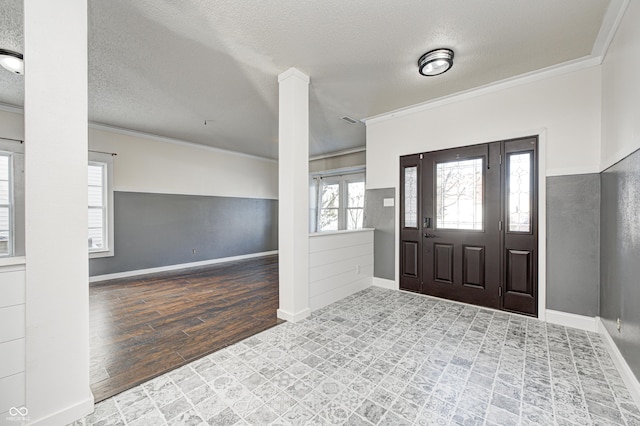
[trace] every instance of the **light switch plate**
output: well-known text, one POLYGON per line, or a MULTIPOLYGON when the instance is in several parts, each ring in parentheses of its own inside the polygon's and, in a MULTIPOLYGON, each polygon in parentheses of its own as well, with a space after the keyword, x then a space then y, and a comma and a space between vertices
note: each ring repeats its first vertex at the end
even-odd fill
POLYGON ((384 207, 393 207, 394 205, 394 198, 385 198, 384 197, 383 202, 384 207))

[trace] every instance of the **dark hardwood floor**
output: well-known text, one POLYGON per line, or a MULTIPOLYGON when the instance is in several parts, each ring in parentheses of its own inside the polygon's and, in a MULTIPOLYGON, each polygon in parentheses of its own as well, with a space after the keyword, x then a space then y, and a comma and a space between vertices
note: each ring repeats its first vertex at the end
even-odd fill
POLYGON ((91 370, 91 386, 96 402, 100 401, 157 376, 273 326, 278 323, 276 312, 278 305, 278 256, 270 256, 192 269, 95 283, 90 286, 91 370))

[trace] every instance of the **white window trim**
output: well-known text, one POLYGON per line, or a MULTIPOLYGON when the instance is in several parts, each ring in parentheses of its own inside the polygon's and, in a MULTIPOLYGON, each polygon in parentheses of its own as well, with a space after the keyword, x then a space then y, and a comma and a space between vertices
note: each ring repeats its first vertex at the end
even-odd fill
POLYGON ((346 221, 348 197, 347 192, 347 184, 350 182, 361 181, 365 181, 364 169, 359 168, 338 169, 338 170, 315 173, 312 176, 319 181, 317 185, 315 225, 316 232, 336 232, 327 230, 323 231, 319 229, 319 222, 321 217, 322 205, 322 182, 339 183, 339 193, 338 224, 338 230, 346 230, 347 225, 346 221))
MULTIPOLYGON (((340 228, 347 230, 347 214, 348 210, 356 210, 354 209, 362 210, 363 218, 363 228, 364 226, 364 207, 348 207, 348 187, 349 183, 357 182, 361 182, 365 183, 365 195, 366 193, 366 181, 364 173, 359 173, 357 174, 345 175, 342 183, 343 189, 342 200, 344 203, 343 216, 344 214, 344 228, 340 228)), ((360 229, 359 227, 355 229, 360 229)))
POLYGON ((110 154, 106 154, 93 152, 89 152, 89 159, 88 164, 94 164, 105 165, 106 173, 105 186, 106 190, 104 193, 103 205, 106 205, 106 230, 105 234, 106 238, 106 247, 98 250, 89 250, 89 259, 108 257, 114 256, 114 207, 113 184, 113 156, 110 154))

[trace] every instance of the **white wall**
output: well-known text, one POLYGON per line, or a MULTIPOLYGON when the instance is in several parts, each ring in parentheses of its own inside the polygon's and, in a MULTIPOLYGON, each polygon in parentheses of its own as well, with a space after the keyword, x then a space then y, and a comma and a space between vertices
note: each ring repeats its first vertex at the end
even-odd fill
POLYGON ((309 305, 312 311, 319 309, 341 299, 366 288, 372 285, 373 269, 373 229, 367 229, 356 231, 343 231, 324 233, 317 233, 309 235, 309 305))
POLYGON ((238 197, 278 199, 278 164, 274 161, 195 145, 187 143, 173 142, 163 138, 151 138, 129 132, 108 131, 91 127, 89 131, 89 148, 96 151, 114 152, 118 154, 114 159, 114 190, 118 191, 238 197))
POLYGON ((398 179, 398 156, 536 134, 542 129, 546 129, 546 176, 599 172, 600 154, 600 105, 601 99, 600 82, 601 74, 599 66, 477 96, 466 98, 448 104, 390 118, 380 118, 367 122, 367 189, 395 187, 398 179))
POLYGON ((628 7, 609 49, 602 66, 602 161, 601 168, 605 169, 628 155, 640 147, 640 17, 640 4, 636 1, 630 1, 628 7))

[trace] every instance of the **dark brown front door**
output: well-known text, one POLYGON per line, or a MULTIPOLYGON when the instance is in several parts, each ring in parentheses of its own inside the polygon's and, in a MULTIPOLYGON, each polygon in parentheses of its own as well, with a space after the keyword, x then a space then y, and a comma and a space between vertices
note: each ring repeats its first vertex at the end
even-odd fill
POLYGON ((525 138, 406 156, 401 158, 401 178, 400 285, 402 289, 473 304, 534 315, 537 313, 537 263, 536 259, 537 227, 535 212, 537 208, 536 177, 536 138, 525 138))
POLYGON ((431 295, 496 308, 500 307, 499 289, 500 277, 500 234, 498 230, 500 218, 500 142, 424 154, 422 166, 423 172, 423 213, 427 218, 423 236, 423 293, 431 295))

